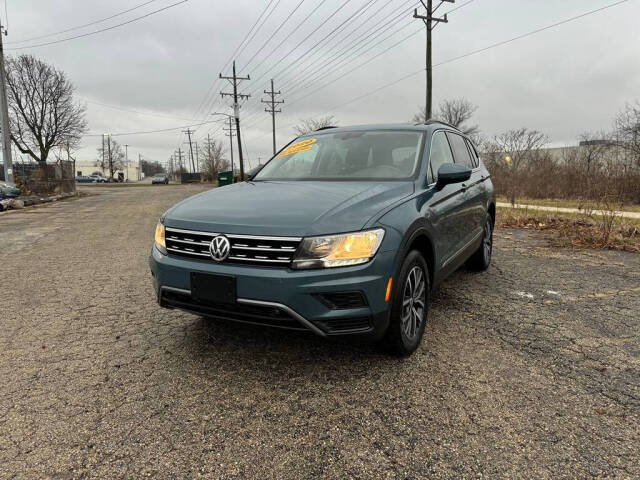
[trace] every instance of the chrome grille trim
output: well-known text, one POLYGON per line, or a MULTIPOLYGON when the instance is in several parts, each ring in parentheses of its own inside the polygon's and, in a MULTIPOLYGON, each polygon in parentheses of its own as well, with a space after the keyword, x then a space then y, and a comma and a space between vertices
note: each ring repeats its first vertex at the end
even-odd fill
POLYGON ((172 252, 183 253, 187 253, 191 255, 196 255, 200 256, 209 257, 210 259, 210 255, 209 254, 201 253, 185 250, 181 250, 167 247, 167 251, 172 252))
POLYGON ((209 253, 210 240, 220 235, 224 235, 230 240, 231 248, 229 257, 221 263, 237 263, 243 265, 250 265, 286 267, 290 265, 301 241, 301 237, 258 236, 254 235, 227 234, 223 233, 196 231, 165 227, 165 238, 167 246, 167 251, 171 254, 186 257, 196 257, 201 260, 208 259, 214 262, 209 253))

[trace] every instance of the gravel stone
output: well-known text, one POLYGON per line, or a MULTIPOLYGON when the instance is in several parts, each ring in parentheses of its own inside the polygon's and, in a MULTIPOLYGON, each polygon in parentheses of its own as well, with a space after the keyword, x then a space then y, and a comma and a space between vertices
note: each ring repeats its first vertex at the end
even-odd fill
POLYGON ((0 263, 5 287, 0 288, 1 327, 0 338, 0 479, 178 478, 273 479, 355 478, 368 479, 472 478, 640 478, 640 255, 623 252, 557 249, 540 233, 521 230, 497 230, 493 264, 487 273, 457 272, 435 292, 423 343, 415 354, 406 360, 385 356, 372 347, 321 339, 309 334, 209 321, 187 313, 160 309, 154 301, 147 260, 157 219, 173 203, 207 188, 196 186, 90 188, 97 195, 0 216, 0 263))

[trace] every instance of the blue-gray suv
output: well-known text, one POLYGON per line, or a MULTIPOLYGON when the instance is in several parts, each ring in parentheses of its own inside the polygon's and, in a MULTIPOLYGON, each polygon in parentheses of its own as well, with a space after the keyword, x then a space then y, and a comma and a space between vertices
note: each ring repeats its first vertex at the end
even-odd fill
POLYGON ((496 206, 491 178, 471 140, 451 125, 433 121, 417 125, 385 125, 326 128, 295 139, 245 182, 213 189, 184 200, 167 211, 157 225, 150 263, 158 303, 165 308, 177 308, 208 317, 311 332, 324 337, 357 335, 382 344, 395 353, 408 355, 419 346, 426 324, 430 293, 439 283, 463 264, 480 271, 489 268, 496 206))

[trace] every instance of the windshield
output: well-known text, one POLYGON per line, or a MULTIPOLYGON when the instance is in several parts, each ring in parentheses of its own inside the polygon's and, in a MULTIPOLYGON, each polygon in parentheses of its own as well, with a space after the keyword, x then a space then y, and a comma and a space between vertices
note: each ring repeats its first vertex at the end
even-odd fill
POLYGON ((422 132, 409 131, 378 130, 348 132, 326 133, 301 137, 280 152, 256 176, 254 180, 397 180, 411 178, 416 167, 423 136, 422 132))

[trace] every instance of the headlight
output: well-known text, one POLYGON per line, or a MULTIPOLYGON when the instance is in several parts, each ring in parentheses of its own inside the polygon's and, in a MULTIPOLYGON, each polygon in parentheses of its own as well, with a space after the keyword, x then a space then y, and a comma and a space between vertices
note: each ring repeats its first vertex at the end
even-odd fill
POLYGON ((154 237, 156 247, 163 253, 165 254, 167 253, 166 249, 165 234, 165 229, 164 225, 160 222, 158 222, 156 227, 155 234, 155 239, 154 237))
POLYGON ((298 269, 347 266, 360 264, 368 262, 376 253, 384 236, 384 229, 377 229, 368 231, 305 238, 293 262, 293 268, 298 269))

